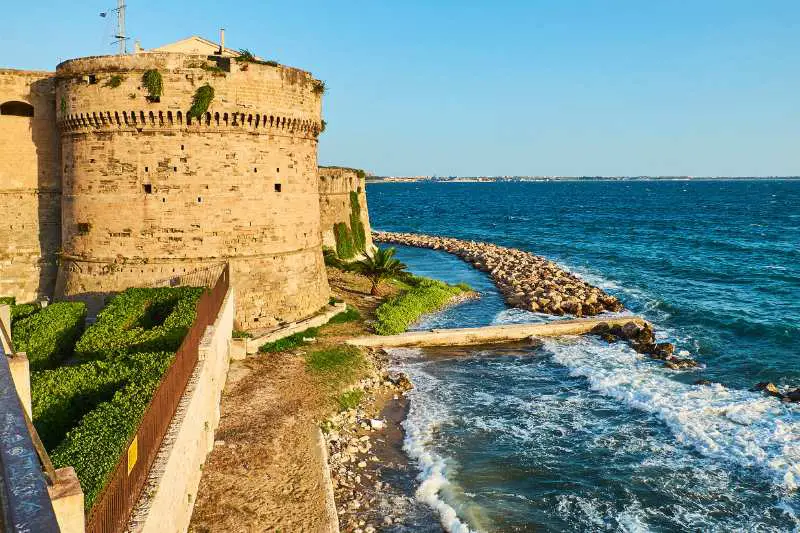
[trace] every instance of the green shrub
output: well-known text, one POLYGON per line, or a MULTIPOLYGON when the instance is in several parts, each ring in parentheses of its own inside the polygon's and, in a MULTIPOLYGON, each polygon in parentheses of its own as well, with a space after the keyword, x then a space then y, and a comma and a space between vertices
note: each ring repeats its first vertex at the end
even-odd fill
POLYGON ((337 324, 350 322, 360 320, 361 316, 360 312, 356 309, 348 305, 346 310, 336 315, 329 320, 328 324, 337 324))
POLYGON ((40 370, 54 367, 62 360, 72 355, 75 344, 83 331, 86 317, 86 305, 79 302, 58 302, 50 305, 40 311, 18 320, 14 325, 12 334, 15 350, 26 353, 32 370, 40 370))
POLYGON ((340 411, 343 411, 356 408, 360 403, 364 395, 364 391, 359 389, 356 389, 339 394, 336 398, 340 411))
POLYGON ((215 94, 213 87, 208 84, 205 84, 197 89, 193 98, 192 104, 187 114, 191 117, 199 119, 205 114, 214 98, 215 94))
POLYGON ((314 80, 312 89, 315 95, 320 96, 322 96, 326 91, 326 86, 324 81, 320 80, 314 80))
POLYGON ((104 87, 115 88, 119 87, 125 79, 125 77, 118 74, 114 74, 104 83, 104 87))
POLYGON ((13 306, 17 303, 15 297, 11 296, 7 296, 5 297, 0 297, 0 305, 8 305, 13 306))
POLYGON ((260 353, 272 353, 288 351, 308 344, 308 342, 303 339, 309 338, 313 338, 317 336, 319 332, 318 328, 309 328, 305 330, 276 341, 267 343, 258 348, 260 353))
POLYGON ((37 302, 33 302, 35 303, 30 303, 15 305, 12 308, 12 325, 18 321, 28 317, 36 313, 41 309, 41 305, 37 302))
POLYGON ((336 251, 332 249, 324 247, 323 250, 323 256, 325 265, 337 268, 342 269, 344 268, 344 264, 341 260, 337 255, 336 251))
POLYGON ((252 334, 246 331, 238 330, 233 330, 232 334, 232 338, 236 339, 237 338, 252 338, 253 336, 252 334))
POLYGON ((375 331, 381 335, 397 334, 404 331, 424 314, 432 312, 442 308, 455 296, 464 292, 464 288, 449 285, 437 280, 422 278, 415 286, 399 295, 388 300, 376 309, 376 316, 375 331))
POLYGON ((51 454, 52 462, 58 468, 72 465, 75 469, 85 498, 85 510, 89 510, 107 482, 116 465, 126 451, 126 445, 137 430, 142 417, 160 380, 142 376, 141 381, 132 381, 114 394, 109 401, 100 403, 96 408, 84 416, 76 427, 67 433, 64 439, 51 454))
POLYGON ((113 298, 107 307, 100 312, 95 323, 88 328, 75 347, 75 354, 83 360, 104 359, 126 353, 145 352, 176 351, 196 318, 196 303, 205 289, 194 287, 178 287, 176 288, 134 288, 126 290, 113 298))
POLYGON ((163 353, 137 353, 109 361, 92 361, 87 363, 31 373, 31 389, 33 421, 46 449, 52 451, 63 439, 67 432, 77 424, 81 418, 102 402, 110 400, 116 392, 129 382, 161 378, 175 354, 163 353))
POLYGON ((350 230, 345 223, 336 223, 334 226, 334 234, 336 242, 336 252, 338 257, 342 259, 349 259, 355 256, 356 254, 352 237, 350 230))
POLYGON ((148 92, 148 99, 151 101, 159 101, 160 97, 163 93, 163 82, 162 75, 156 70, 148 70, 143 74, 142 83, 145 88, 148 92))
POLYGON ((333 385, 342 382, 352 376, 361 368, 365 365, 364 359, 359 349, 355 346, 343 345, 338 345, 331 347, 323 348, 309 352, 306 357, 306 365, 308 370, 313 373, 323 375, 326 379, 328 383, 333 385))

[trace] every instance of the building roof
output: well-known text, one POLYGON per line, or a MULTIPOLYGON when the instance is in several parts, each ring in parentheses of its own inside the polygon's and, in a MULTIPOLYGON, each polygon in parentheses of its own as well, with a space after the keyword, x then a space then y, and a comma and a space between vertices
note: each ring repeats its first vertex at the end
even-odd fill
MULTIPOLYGON (((213 55, 218 53, 220 48, 219 43, 214 42, 195 35, 169 44, 150 49, 142 52, 165 52, 191 54, 206 55, 213 55)), ((223 50, 221 55, 227 57, 237 57, 241 54, 236 50, 230 49, 226 47, 223 50)))

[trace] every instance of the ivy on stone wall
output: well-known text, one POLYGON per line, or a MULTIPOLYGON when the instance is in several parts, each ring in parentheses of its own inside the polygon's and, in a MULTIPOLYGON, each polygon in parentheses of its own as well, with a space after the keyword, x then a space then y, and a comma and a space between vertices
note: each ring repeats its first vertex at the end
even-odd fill
POLYGON ((349 259, 355 256, 356 252, 354 247, 353 238, 350 230, 345 223, 341 222, 334 225, 334 234, 336 242, 336 252, 339 258, 344 259, 349 259))
POLYGON ((214 88, 207 83, 196 90, 191 107, 188 113, 189 117, 200 119, 203 114, 205 114, 214 98, 215 94, 214 88))
POLYGON ((160 73, 156 70, 148 70, 143 74, 142 83, 148 92, 148 100, 153 101, 159 101, 160 97, 163 93, 163 79, 160 73))
POLYGON ((114 74, 104 83, 103 87, 115 88, 119 87, 125 79, 125 77, 118 74, 114 74))
POLYGON ((357 191, 350 191, 350 204, 351 208, 350 219, 350 226, 352 234, 352 238, 355 251, 358 253, 364 252, 366 248, 366 241, 365 228, 360 216, 360 204, 357 191))
POLYGON ((68 109, 66 96, 61 96, 60 106, 62 117, 66 116, 68 109))

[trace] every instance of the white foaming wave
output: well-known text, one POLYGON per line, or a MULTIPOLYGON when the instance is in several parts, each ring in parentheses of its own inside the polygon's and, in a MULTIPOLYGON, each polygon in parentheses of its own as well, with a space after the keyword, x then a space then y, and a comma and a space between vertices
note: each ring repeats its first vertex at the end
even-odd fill
POLYGON ((572 375, 587 377, 591 389, 622 401, 635 408, 655 415, 665 422, 679 442, 692 447, 706 456, 733 462, 748 467, 760 467, 772 473, 774 483, 791 490, 798 489, 800 481, 800 408, 781 404, 778 400, 747 391, 729 389, 717 384, 710 386, 691 386, 669 379, 666 371, 658 368, 631 349, 618 345, 603 345, 587 338, 565 344, 549 341, 547 345, 552 352, 554 361, 569 368, 572 375))
MULTIPOLYGON (((421 391, 436 390, 439 386, 436 379, 413 365, 403 366, 403 370, 409 374, 416 387, 408 393, 411 402, 408 415, 402 424, 405 430, 403 449, 410 458, 415 461, 421 471, 417 478, 421 482, 415 494, 418 499, 428 505, 438 513, 441 523, 445 530, 451 533, 472 533, 469 525, 461 521, 455 508, 446 501, 447 495, 452 495, 458 489, 447 479, 448 461, 431 448, 437 426, 451 419, 451 415, 445 405, 436 401, 431 395, 421 391)), ((419 358, 422 351, 412 349, 393 349, 388 351, 392 357, 419 358)))

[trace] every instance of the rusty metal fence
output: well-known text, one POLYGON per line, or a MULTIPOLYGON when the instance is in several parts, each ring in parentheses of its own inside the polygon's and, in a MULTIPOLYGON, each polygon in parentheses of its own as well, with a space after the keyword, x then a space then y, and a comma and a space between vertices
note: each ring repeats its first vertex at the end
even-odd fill
POLYGON ((197 306, 197 316, 176 354, 174 361, 165 374, 142 418, 139 428, 124 450, 106 486, 95 502, 87 519, 86 533, 117 533, 124 531, 146 481, 150 470, 197 363, 201 339, 207 327, 213 324, 221 308, 230 284, 229 265, 223 265, 213 286, 200 297, 197 306))

